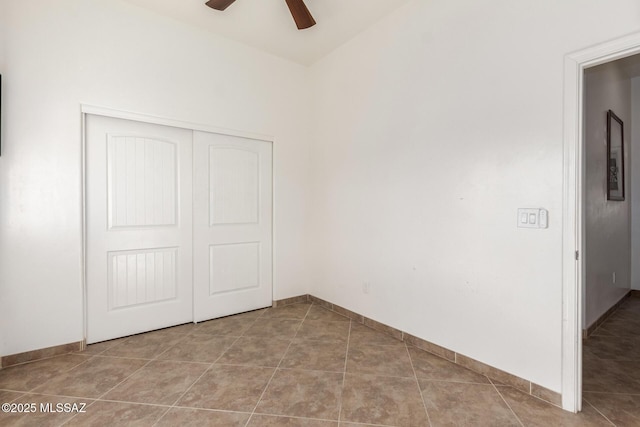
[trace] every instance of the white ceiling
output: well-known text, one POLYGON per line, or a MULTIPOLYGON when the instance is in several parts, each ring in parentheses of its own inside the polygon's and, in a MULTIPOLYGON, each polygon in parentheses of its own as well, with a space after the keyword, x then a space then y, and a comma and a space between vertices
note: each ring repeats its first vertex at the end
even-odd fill
POLYGON ((286 4, 285 0, 238 0, 223 12, 213 10, 205 5, 205 0, 124 0, 130 3, 189 24, 305 65, 309 65, 321 58, 372 24, 410 0, 305 0, 306 4, 318 24, 306 30, 297 30, 286 4))

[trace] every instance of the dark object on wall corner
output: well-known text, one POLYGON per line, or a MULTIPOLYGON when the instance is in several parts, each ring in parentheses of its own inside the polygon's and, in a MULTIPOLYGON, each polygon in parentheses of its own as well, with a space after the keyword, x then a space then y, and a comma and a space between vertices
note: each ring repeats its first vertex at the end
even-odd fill
MULTIPOLYGON (((298 29, 300 30, 312 27, 316 24, 314 19, 305 4, 303 0, 285 0, 298 29)), ((216 10, 223 11, 232 4, 236 0, 209 0, 204 4, 216 10)))
POLYGON ((611 110, 608 110, 607 115, 607 200, 618 201, 625 201, 625 196, 624 137, 624 128, 622 120, 611 110))

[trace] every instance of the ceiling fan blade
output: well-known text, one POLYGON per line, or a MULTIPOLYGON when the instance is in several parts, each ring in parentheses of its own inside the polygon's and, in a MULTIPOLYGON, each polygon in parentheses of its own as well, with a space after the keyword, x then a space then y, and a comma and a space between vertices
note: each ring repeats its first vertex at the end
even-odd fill
POLYGON ((226 9, 228 7, 236 1, 234 0, 210 0, 205 3, 205 4, 210 7, 216 10, 222 11, 226 9))
POLYGON ((308 28, 316 24, 316 22, 307 8, 303 0, 285 0, 288 6, 298 29, 300 30, 308 28))

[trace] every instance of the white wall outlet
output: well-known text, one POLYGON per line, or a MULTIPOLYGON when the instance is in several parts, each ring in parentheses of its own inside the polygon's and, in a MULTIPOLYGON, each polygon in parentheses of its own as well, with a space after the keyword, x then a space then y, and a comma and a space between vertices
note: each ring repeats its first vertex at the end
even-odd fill
POLYGON ((371 287, 371 283, 367 281, 363 282, 363 293, 368 294, 370 293, 371 287))
POLYGON ((612 274, 612 284, 616 284, 616 274, 614 271, 612 274))

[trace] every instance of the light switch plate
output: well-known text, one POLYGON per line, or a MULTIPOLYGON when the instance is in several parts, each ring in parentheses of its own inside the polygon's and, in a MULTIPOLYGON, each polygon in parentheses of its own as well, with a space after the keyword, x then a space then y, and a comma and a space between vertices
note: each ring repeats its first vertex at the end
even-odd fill
POLYGON ((517 220, 518 222, 517 226, 520 228, 548 228, 548 210, 541 208, 519 208, 518 213, 517 220))

